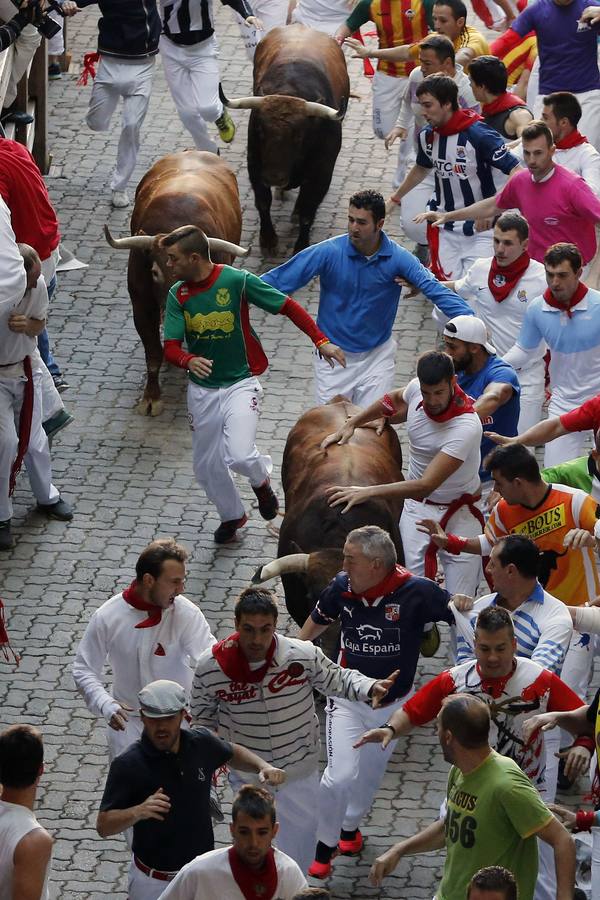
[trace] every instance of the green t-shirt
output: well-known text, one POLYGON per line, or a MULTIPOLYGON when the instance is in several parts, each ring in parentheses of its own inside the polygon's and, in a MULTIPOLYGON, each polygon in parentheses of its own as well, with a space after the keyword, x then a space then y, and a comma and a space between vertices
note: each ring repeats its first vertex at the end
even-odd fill
POLYGON ((164 323, 164 340, 185 340, 189 353, 212 360, 213 364, 211 375, 205 379, 189 373, 190 381, 207 388, 228 387, 245 378, 263 373, 269 364, 258 337, 249 324, 249 303, 275 315, 280 312, 286 300, 286 296, 251 273, 225 265, 215 265, 213 272, 207 280, 201 283, 176 282, 168 293, 164 323))
POLYGON ((489 757, 476 769, 464 776, 457 767, 452 767, 449 774, 445 825, 447 854, 442 881, 436 896, 438 900, 464 900, 470 879, 480 868, 493 865, 504 866, 514 873, 518 886, 520 900, 532 900, 537 876, 538 862, 536 833, 552 820, 552 815, 527 777, 513 760, 492 751, 489 757))
POLYGON ((588 456, 583 456, 555 466, 543 469, 541 473, 543 479, 548 483, 554 483, 581 489, 590 495, 592 488, 592 479, 588 469, 588 456))

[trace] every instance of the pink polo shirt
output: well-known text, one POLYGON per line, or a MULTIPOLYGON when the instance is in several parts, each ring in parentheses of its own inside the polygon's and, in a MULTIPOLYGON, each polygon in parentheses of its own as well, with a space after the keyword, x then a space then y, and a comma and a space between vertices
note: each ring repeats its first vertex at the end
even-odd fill
POLYGON ((543 181, 535 182, 528 170, 518 171, 496 196, 496 206, 501 209, 519 209, 528 222, 530 231, 528 250, 531 257, 541 263, 548 248, 558 242, 575 243, 583 256, 584 266, 591 261, 596 251, 595 223, 600 221, 600 201, 584 179, 558 164, 543 181))

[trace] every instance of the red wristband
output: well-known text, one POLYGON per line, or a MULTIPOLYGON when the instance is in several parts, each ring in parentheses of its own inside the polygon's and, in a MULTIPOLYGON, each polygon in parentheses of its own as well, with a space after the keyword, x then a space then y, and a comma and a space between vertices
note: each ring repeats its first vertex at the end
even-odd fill
POLYGON ((586 812, 588 811, 579 810, 576 814, 575 831, 590 831, 595 824, 596 815, 594 811, 586 812))
POLYGON ((468 543, 468 539, 452 534, 447 534, 447 542, 446 551, 454 555, 459 555, 464 549, 468 543))
POLYGON ((396 412, 396 408, 394 404, 390 395, 386 393, 381 400, 381 405, 383 409, 383 413, 386 418, 393 416, 396 412))

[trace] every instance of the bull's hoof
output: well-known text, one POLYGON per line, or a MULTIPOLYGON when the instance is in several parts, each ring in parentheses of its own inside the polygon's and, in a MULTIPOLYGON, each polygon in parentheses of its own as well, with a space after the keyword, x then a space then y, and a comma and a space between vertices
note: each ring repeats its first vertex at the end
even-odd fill
POLYGON ((164 409, 164 402, 159 399, 152 399, 143 397, 139 402, 136 408, 136 410, 139 415, 155 417, 161 414, 164 409))
POLYGON ((300 238, 295 243, 293 252, 296 254, 309 246, 310 242, 308 239, 300 238))
POLYGON ((277 235, 274 231, 271 233, 260 234, 260 247, 264 254, 269 255, 275 255, 278 249, 278 239, 277 235))
POLYGON ((256 570, 251 580, 251 584, 258 584, 262 583, 262 575, 263 565, 260 565, 256 570))

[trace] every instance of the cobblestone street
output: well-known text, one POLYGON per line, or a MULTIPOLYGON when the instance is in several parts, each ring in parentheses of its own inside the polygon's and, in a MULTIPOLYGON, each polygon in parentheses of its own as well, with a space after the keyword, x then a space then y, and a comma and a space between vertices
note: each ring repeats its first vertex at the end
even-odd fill
MULTIPOLYGON (((166 366, 161 377, 166 409, 159 418, 140 417, 135 409, 145 374, 143 352, 133 325, 126 285, 127 254, 109 249, 101 230, 106 221, 116 237, 128 234, 128 211, 111 209, 109 184, 118 133, 91 133, 83 121, 91 89, 76 86, 82 54, 96 48, 96 13, 87 9, 69 22, 69 39, 74 61, 71 73, 49 85, 51 174, 47 181, 61 224, 64 244, 90 267, 61 275, 48 322, 56 353, 71 388, 63 397, 76 421, 56 439, 53 450, 54 482, 76 509, 72 523, 48 522, 36 513, 26 476, 18 481, 13 525, 17 547, 0 558, 0 594, 5 602, 12 645, 23 657, 18 670, 0 661, 1 724, 27 721, 42 728, 48 757, 38 800, 38 819, 56 837, 52 879, 54 896, 63 900, 125 899, 129 854, 123 839, 101 840, 93 828, 107 770, 105 724, 92 719, 74 688, 70 671, 76 647, 93 609, 130 582, 138 553, 154 537, 172 535, 190 549, 186 595, 199 604, 218 638, 232 630, 233 599, 247 585, 257 565, 276 554, 276 542, 255 508, 239 542, 217 550, 211 537, 218 519, 193 480, 183 372, 166 366)), ((437 885, 441 857, 432 854, 404 861, 381 891, 368 887, 367 876, 372 859, 392 843, 435 818, 444 792, 447 771, 432 727, 400 742, 365 827, 366 845, 360 858, 338 858, 330 885, 334 898, 431 898, 437 885)), ((287 433, 300 414, 312 405, 311 346, 284 317, 270 318, 255 310, 252 318, 272 364, 262 380, 265 396, 258 437, 259 446, 274 457, 274 487, 279 488, 279 467, 287 433)), ((348 196, 361 187, 379 188, 389 193, 395 160, 371 134, 370 85, 358 60, 350 61, 353 93, 344 127, 344 142, 329 193, 318 214, 312 233, 313 243, 345 230, 348 196)), ((278 258, 262 258, 258 243, 258 221, 245 166, 247 113, 233 111, 238 127, 236 140, 221 153, 238 175, 244 220, 242 243, 253 247, 245 265, 258 274, 290 256, 296 230, 289 220, 294 199, 274 202, 274 221, 281 238, 278 258)), ((179 121, 157 61, 154 91, 144 130, 136 180, 160 155, 191 146, 179 121)), ((428 303, 420 298, 401 302, 396 325, 398 386, 413 376, 415 356, 436 344, 428 303)), ((251 72, 230 10, 215 3, 221 49, 221 76, 226 93, 234 97, 251 94, 251 72)), ((442 654, 419 665, 417 684, 437 672, 446 660, 442 654)), ((316 314, 317 285, 297 293, 297 299, 316 314)), ((227 843, 228 829, 220 825, 216 831, 219 844, 227 843)), ((227 821, 231 793, 222 789, 227 821)), ((249 505, 254 497, 244 481, 243 494, 249 505)), ((388 233, 398 239, 398 225, 392 221, 388 233)), ((284 613, 281 625, 293 632, 284 613)))

